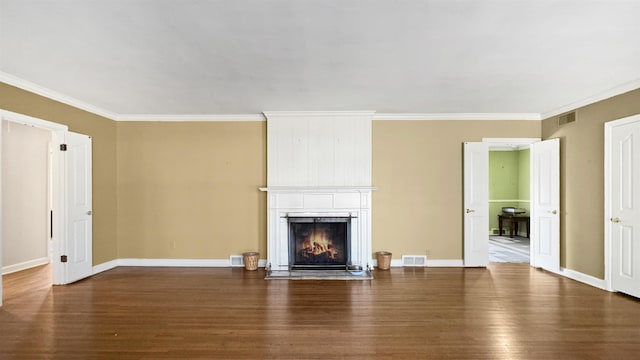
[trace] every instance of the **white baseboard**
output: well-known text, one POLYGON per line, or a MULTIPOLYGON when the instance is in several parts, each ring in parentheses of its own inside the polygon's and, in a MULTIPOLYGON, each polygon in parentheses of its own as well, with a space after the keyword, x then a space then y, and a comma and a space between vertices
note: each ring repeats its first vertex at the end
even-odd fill
POLYGON ((134 258, 127 258, 123 259, 118 259, 118 265, 123 266, 157 267, 226 267, 231 265, 228 259, 156 259, 134 258))
MULTIPOLYGON (((426 267, 463 267, 463 260, 451 259, 437 259, 433 260, 427 259, 426 267)), ((402 259, 392 259, 389 267, 404 267, 402 259)), ((373 258, 372 263, 374 267, 377 267, 377 260, 373 258)))
MULTIPOLYGON (((231 262, 227 259, 155 259, 133 258, 126 258, 122 259, 116 259, 97 265, 93 267, 93 275, 121 266, 142 267, 232 267, 231 262)), ((260 259, 258 265, 260 267, 266 267, 266 259, 260 259)))
POLYGON ((95 275, 102 272, 110 270, 118 266, 119 266, 118 261, 119 260, 113 260, 94 266, 93 267, 93 275, 95 275))
POLYGON ((5 266, 2 269, 2 274, 8 274, 24 270, 43 265, 48 264, 50 261, 48 257, 44 257, 35 259, 16 264, 5 266))
POLYGON ((579 282, 607 291, 611 291, 607 286, 605 280, 594 277, 571 269, 561 268, 558 274, 579 282))
MULTIPOLYGON (((122 259, 117 259, 95 266, 94 267, 94 274, 111 269, 118 266, 129 266, 152 267, 232 267, 231 262, 227 259, 157 259, 135 258, 126 258, 122 259)), ((260 267, 266 267, 266 259, 260 259, 258 265, 260 267)))
POLYGON ((437 259, 431 260, 427 259, 426 267, 463 267, 464 265, 463 260, 455 259, 437 259))

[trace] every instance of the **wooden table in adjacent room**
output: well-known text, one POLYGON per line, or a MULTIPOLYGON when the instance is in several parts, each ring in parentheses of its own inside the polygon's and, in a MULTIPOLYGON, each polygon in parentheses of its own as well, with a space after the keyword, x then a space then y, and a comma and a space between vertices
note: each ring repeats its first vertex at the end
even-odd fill
POLYGON ((503 222, 508 222, 509 228, 509 237, 512 238, 514 237, 514 233, 517 234, 518 232, 518 222, 526 222, 526 237, 529 238, 530 236, 530 216, 510 215, 506 215, 500 214, 502 215, 498 215, 499 221, 499 235, 502 236, 503 234, 503 222))

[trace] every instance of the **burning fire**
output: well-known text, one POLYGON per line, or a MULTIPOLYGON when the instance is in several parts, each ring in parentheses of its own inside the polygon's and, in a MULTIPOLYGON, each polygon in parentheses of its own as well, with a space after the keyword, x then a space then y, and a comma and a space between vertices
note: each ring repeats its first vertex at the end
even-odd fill
POLYGON ((335 260, 338 254, 337 250, 334 246, 332 241, 326 232, 322 230, 316 230, 302 243, 301 250, 305 253, 311 255, 318 256, 324 254, 329 258, 335 260))

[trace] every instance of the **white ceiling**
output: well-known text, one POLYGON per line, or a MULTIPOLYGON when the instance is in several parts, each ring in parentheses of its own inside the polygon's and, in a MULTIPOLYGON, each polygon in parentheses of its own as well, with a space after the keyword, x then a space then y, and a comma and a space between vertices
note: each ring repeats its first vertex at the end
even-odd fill
POLYGON ((577 102, 640 84, 640 0, 526 0, 421 0, 187 0, 0 0, 0 70, 4 78, 38 86, 117 115, 155 114, 159 115, 258 114, 263 111, 372 110, 383 113, 548 113, 577 102))

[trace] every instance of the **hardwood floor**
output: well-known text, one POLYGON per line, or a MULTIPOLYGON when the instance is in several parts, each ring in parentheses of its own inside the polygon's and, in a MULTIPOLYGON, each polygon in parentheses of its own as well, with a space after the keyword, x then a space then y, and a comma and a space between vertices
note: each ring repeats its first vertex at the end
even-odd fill
POLYGON ((28 274, 12 274, 4 277, 5 304, 0 311, 0 359, 174 359, 195 358, 218 359, 366 359, 378 358, 415 359, 635 359, 640 351, 640 300, 607 292, 521 264, 491 264, 489 268, 393 268, 389 271, 374 271, 374 281, 314 281, 264 280, 264 271, 250 272, 235 268, 149 268, 119 267, 71 285, 50 287, 26 284, 28 274))

